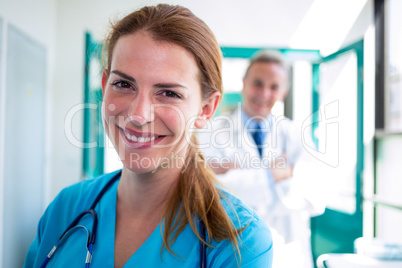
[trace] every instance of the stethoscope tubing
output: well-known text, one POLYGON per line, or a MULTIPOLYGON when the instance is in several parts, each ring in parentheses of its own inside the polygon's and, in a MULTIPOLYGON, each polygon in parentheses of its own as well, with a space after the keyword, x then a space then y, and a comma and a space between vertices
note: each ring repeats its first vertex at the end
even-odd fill
POLYGON ((73 220, 60 237, 57 243, 51 250, 47 256, 41 267, 42 268, 46 267, 47 264, 58 248, 62 245, 63 239, 66 235, 70 233, 76 227, 78 223, 85 215, 90 214, 93 219, 92 228, 92 232, 91 232, 87 241, 87 255, 85 263, 85 268, 89 268, 92 258, 92 253, 93 247, 96 241, 96 236, 98 223, 98 219, 96 211, 94 209, 104 194, 111 186, 111 185, 121 177, 121 171, 117 172, 111 180, 103 187, 101 191, 97 196, 89 209, 81 213, 73 220))

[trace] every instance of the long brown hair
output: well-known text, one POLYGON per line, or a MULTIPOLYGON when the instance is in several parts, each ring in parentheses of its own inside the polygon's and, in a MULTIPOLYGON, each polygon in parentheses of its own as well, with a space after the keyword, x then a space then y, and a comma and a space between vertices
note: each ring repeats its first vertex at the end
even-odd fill
MULTIPOLYGON (((194 56, 199 69, 199 76, 202 93, 204 100, 217 91, 221 93, 223 89, 221 72, 222 58, 222 53, 214 35, 207 25, 186 8, 179 6, 173 6, 165 4, 154 6, 144 7, 128 15, 113 25, 109 35, 105 41, 106 51, 104 55, 106 59, 105 66, 109 75, 114 47, 120 37, 140 31, 146 31, 154 40, 176 44, 184 48, 194 56)), ((243 229, 236 229, 221 203, 222 193, 214 186, 217 182, 215 176, 197 147, 189 145, 187 153, 187 165, 181 174, 176 187, 172 192, 166 206, 165 216, 165 225, 163 237, 163 244, 172 255, 171 245, 188 223, 200 240, 211 247, 212 240, 219 241, 229 239, 240 261, 240 252, 237 238, 243 229), (196 226, 200 219, 205 225, 209 240, 205 242, 201 237, 196 226)), ((192 144, 198 144, 193 133, 192 144)))

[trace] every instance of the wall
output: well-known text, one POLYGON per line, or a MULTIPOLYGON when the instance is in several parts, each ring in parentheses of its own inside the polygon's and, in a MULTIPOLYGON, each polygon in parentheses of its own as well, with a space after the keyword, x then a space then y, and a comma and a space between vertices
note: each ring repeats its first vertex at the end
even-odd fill
POLYGON ((400 208, 398 209, 392 209, 385 206, 377 206, 377 233, 378 237, 387 241, 397 243, 401 243, 402 239, 402 232, 401 228, 402 222, 402 198, 401 196, 402 182, 399 169, 402 156, 402 134, 385 137, 380 138, 378 142, 377 182, 377 195, 379 200, 386 203, 392 204, 400 208))
POLYGON ((48 188, 50 148, 50 100, 53 77, 56 21, 56 1, 52 0, 31 1, 25 0, 0 0, 0 20, 2 21, 0 53, 0 102, 0 198, 0 267, 19 267, 23 262, 24 254, 35 235, 36 224, 47 203, 44 201, 48 188), (9 144, 17 144, 23 135, 30 135, 29 128, 41 125, 39 140, 43 142, 27 144, 29 138, 25 140, 24 149, 28 149, 27 154, 21 155, 20 160, 27 160, 32 152, 43 157, 34 161, 18 163, 13 156, 5 153, 9 144), (20 33, 24 38, 23 42, 17 42, 18 46, 10 48, 6 46, 11 42, 11 32, 16 39, 14 33, 20 33), (39 49, 42 62, 40 67, 35 54, 31 54, 31 49, 35 47, 39 49), (29 80, 33 82, 31 90, 24 91, 28 85, 24 84, 26 74, 30 76, 29 80), (6 125, 15 127, 19 129, 14 136, 8 137, 10 130, 6 125), (29 176, 30 164, 34 165, 36 171, 29 176), (24 78, 18 77, 7 79, 13 74, 22 74, 24 78), (21 55, 9 54, 9 51, 22 51, 21 55), (12 60, 14 56, 23 58, 16 63, 12 60), (25 119, 33 125, 22 126, 25 119), (30 107, 35 103, 41 103, 40 107, 30 107), (35 119, 34 114, 40 114, 40 118, 35 119), (10 103, 10 101, 17 101, 17 105, 10 103), (31 65, 31 72, 26 68, 31 65), (11 167, 18 165, 18 170, 11 167), (17 92, 15 88, 23 90, 17 92), (19 120, 21 116, 24 116, 23 120, 19 120), (19 112, 10 112, 14 109, 19 112), (40 77, 36 75, 40 72, 40 77), (34 178, 33 174, 38 174, 34 178))
MULTIPOLYGON (((54 79, 54 69, 56 42, 56 0, 41 0, 37 1, 23 0, 0 0, 0 16, 3 20, 4 28, 9 24, 14 26, 29 36, 35 41, 43 45, 47 52, 47 67, 46 94, 46 109, 47 111, 46 116, 47 128, 46 147, 45 149, 47 162, 45 167, 47 176, 46 175, 46 180, 48 179, 51 155, 50 154, 51 145, 50 140, 51 140, 50 129, 52 128, 51 123, 51 98, 54 79)), ((49 189, 44 189, 47 194, 49 189)))

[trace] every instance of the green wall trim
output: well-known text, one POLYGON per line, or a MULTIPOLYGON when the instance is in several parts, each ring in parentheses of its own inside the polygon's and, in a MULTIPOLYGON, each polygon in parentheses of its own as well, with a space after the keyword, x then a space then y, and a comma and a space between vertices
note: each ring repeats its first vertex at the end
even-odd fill
MULTIPOLYGON (((89 103, 89 71, 90 57, 91 37, 89 33, 85 33, 85 43, 84 72, 84 96, 83 96, 85 104, 89 103)), ((83 143, 88 145, 90 138, 90 133, 88 127, 90 123, 90 116, 89 109, 84 109, 83 128, 83 143)), ((88 148, 83 148, 83 156, 82 177, 85 178, 87 177, 88 168, 90 160, 89 157, 89 152, 88 148)))
POLYGON ((311 61, 319 60, 322 59, 319 50, 297 49, 284 48, 264 47, 235 47, 221 46, 222 53, 225 58, 251 58, 257 51, 264 50, 275 50, 281 52, 286 59, 291 61, 297 59, 301 59, 311 61))
POLYGON ((337 57, 342 54, 350 51, 353 50, 360 56, 363 57, 364 41, 362 40, 359 41, 354 43, 349 45, 350 46, 345 47, 334 53, 325 57, 324 56, 320 62, 320 63, 323 62, 331 60, 337 57))
POLYGON ((318 147, 318 139, 314 133, 317 128, 318 128, 319 122, 319 93, 320 73, 319 64, 313 64, 312 67, 312 112, 313 116, 312 129, 312 139, 316 146, 317 149, 318 147))
POLYGON ((95 177, 104 173, 104 131, 102 126, 101 111, 102 92, 101 88, 90 88, 90 71, 91 61, 96 60, 101 60, 101 54, 102 46, 92 40, 90 33, 85 33, 85 47, 84 92, 83 100, 86 106, 89 104, 95 104, 97 109, 87 108, 84 109, 83 132, 83 143, 85 144, 83 150, 82 177, 87 178, 95 177), (96 146, 91 148, 85 146, 93 142, 96 142, 96 146))
POLYGON ((358 99, 357 108, 357 125, 358 123, 357 132, 357 158, 358 160, 356 164, 357 173, 356 176, 356 191, 361 194, 357 195, 356 206, 356 211, 359 211, 362 218, 362 207, 363 203, 362 190, 363 181, 362 180, 364 168, 364 118, 364 41, 362 40, 350 46, 351 48, 355 50, 357 55, 358 55, 357 60, 358 81, 357 82, 357 101, 358 99))

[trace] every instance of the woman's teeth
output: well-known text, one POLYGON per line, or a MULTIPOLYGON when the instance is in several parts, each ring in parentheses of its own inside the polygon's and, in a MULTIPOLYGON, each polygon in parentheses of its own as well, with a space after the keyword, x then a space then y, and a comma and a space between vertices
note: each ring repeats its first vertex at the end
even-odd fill
POLYGON ((142 137, 138 137, 134 135, 130 135, 129 133, 124 132, 124 134, 127 138, 128 139, 132 141, 137 142, 143 143, 148 142, 155 140, 155 138, 158 136, 142 137))

